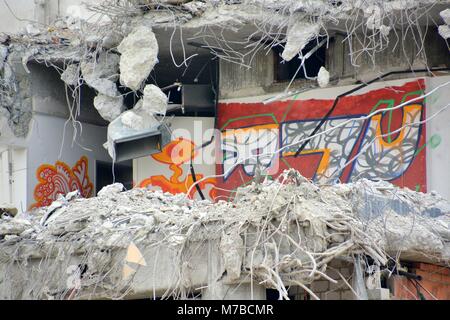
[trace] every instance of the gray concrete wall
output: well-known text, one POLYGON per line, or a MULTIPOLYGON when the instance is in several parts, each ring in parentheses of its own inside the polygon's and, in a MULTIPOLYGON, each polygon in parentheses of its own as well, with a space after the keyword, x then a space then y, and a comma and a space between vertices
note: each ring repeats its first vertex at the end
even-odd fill
MULTIPOLYGON (((424 44, 425 50, 419 52, 411 32, 405 35, 397 34, 400 38, 392 31, 390 35, 389 42, 385 42, 386 49, 373 55, 362 53, 361 35, 352 37, 350 41, 341 34, 336 34, 330 40, 326 55, 325 66, 330 73, 332 85, 344 85, 353 84, 358 81, 368 81, 391 71, 401 71, 411 69, 421 69, 426 67, 423 53, 426 52, 426 62, 429 67, 450 67, 450 56, 444 39, 438 35, 436 28, 429 26, 424 44), (354 53, 352 62, 350 52, 354 53)), ((253 60, 247 59, 246 63, 252 68, 248 69, 224 60, 220 60, 220 68, 219 89, 220 99, 227 99, 256 96, 272 93, 283 92, 290 81, 275 82, 274 77, 274 57, 272 52, 267 53, 261 50, 255 56, 253 60)), ((315 81, 296 79, 291 86, 292 91, 316 84, 315 81)), ((410 73, 390 76, 390 80, 410 78, 410 73)))
POLYGON ((36 21, 35 10, 36 12, 36 5, 34 0, 7 0, 6 3, 4 1, 0 1, 0 32, 13 33, 19 32, 24 29, 26 25, 32 21, 36 21))
POLYGON ((267 91, 269 86, 273 84, 274 76, 274 57, 272 51, 267 54, 263 51, 259 51, 252 60, 249 56, 246 60, 246 64, 251 68, 247 68, 238 64, 233 63, 220 59, 219 74, 220 98, 224 99, 234 97, 253 96, 263 94, 267 91))

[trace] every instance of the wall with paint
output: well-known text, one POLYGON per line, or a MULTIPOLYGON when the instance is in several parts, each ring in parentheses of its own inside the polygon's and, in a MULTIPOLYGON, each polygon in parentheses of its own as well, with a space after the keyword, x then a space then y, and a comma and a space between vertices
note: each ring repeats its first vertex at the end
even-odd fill
MULTIPOLYGON (((133 160, 133 178, 137 186, 160 190, 174 194, 179 193, 186 193, 194 181, 193 176, 190 170, 191 154, 193 155, 193 164, 195 175, 197 181, 205 177, 210 176, 215 174, 215 151, 216 141, 200 149, 199 147, 210 141, 214 131, 214 118, 196 117, 176 117, 171 120, 172 142, 165 146, 162 152, 157 154, 133 160)), ((215 190, 211 187, 216 183, 214 178, 206 180, 199 185, 205 198, 213 199, 215 190)), ((199 198, 198 192, 195 188, 190 195, 199 198)))
POLYGON ((106 139, 106 128, 89 124, 83 122, 82 129, 78 126, 76 136, 76 143, 72 139, 74 130, 72 123, 60 118, 41 114, 37 114, 33 117, 32 128, 28 140, 27 182, 28 190, 27 201, 28 205, 47 205, 52 198, 56 197, 57 192, 65 193, 70 190, 79 189, 86 196, 91 196, 95 194, 95 160, 111 161, 106 151, 102 146, 106 139))
MULTIPOLYGON (((222 163, 217 165, 217 174, 224 174, 223 178, 218 179, 218 186, 224 189, 233 189, 250 182, 261 173, 275 177, 286 168, 296 168, 307 177, 322 183, 337 181, 348 182, 358 178, 383 179, 398 185, 421 191, 427 191, 427 176, 426 161, 428 149, 427 144, 427 126, 420 123, 427 117, 426 101, 422 99, 410 101, 424 93, 429 82, 424 79, 406 79, 377 83, 341 99, 335 111, 322 128, 323 135, 313 138, 300 155, 295 157, 300 141, 304 141, 331 107, 336 96, 352 88, 342 87, 314 90, 292 97, 288 100, 262 103, 268 97, 251 97, 221 101, 218 110, 218 127, 222 133, 221 153, 222 163), (368 117, 369 114, 380 109, 388 109, 381 114, 368 117), (402 103, 404 107, 394 110, 388 110, 402 103)), ((448 187, 450 182, 440 182, 448 187)))

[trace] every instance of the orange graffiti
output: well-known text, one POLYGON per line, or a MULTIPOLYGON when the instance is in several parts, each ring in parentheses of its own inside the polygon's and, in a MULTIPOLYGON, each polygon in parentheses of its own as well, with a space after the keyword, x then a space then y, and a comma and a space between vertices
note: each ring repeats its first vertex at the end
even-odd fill
MULTIPOLYGON (((152 158, 161 163, 169 165, 169 169, 173 172, 172 176, 168 179, 163 175, 155 175, 142 181, 139 185, 139 187, 144 188, 148 186, 156 186, 161 188, 163 192, 169 192, 173 194, 182 193, 186 193, 193 184, 194 182, 193 176, 190 173, 184 180, 180 180, 180 178, 183 174, 183 168, 180 166, 191 161, 191 154, 193 160, 199 153, 193 149, 195 149, 195 145, 192 141, 182 138, 178 138, 165 146, 160 153, 152 155, 152 158)), ((201 189, 205 189, 207 185, 215 185, 216 183, 215 179, 211 178, 212 179, 206 179, 198 184, 201 189)), ((216 195, 216 191, 213 187, 209 193, 211 199, 214 199, 216 195)), ((196 174, 195 177, 197 181, 203 178, 204 174, 196 174)), ((196 191, 195 187, 188 196, 192 198, 196 191)))
POLYGON ((36 176, 39 182, 35 188, 34 193, 34 198, 36 202, 30 207, 32 208, 48 206, 55 200, 57 199, 59 194, 64 195, 72 191, 79 190, 82 196, 87 198, 91 196, 94 188, 88 176, 88 157, 82 156, 72 169, 65 162, 58 161, 53 165, 46 164, 42 165, 37 169, 36 176))

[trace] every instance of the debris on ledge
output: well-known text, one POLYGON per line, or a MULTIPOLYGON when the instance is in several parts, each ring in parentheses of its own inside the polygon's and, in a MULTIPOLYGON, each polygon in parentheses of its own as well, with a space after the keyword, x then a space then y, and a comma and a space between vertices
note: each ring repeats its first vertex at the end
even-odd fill
POLYGON ((329 263, 334 259, 351 259, 356 256, 369 256, 378 267, 384 265, 398 253, 419 259, 425 259, 444 264, 448 264, 450 251, 450 204, 434 193, 425 194, 399 188, 385 182, 372 182, 364 179, 352 184, 317 186, 292 169, 284 172, 276 181, 269 181, 240 188, 233 202, 220 201, 216 203, 192 200, 181 194, 175 195, 142 189, 134 189, 123 192, 120 184, 109 186, 93 198, 62 197, 58 205, 11 217, 3 217, 0 223, 0 270, 9 276, 0 283, 0 298, 65 299, 67 292, 65 285, 66 272, 76 256, 78 265, 85 265, 85 273, 80 281, 80 288, 72 298, 103 296, 117 299, 133 291, 133 277, 123 280, 124 257, 128 246, 132 244, 141 249, 150 269, 146 271, 146 276, 165 273, 155 256, 144 254, 148 248, 166 249, 173 253, 172 267, 180 269, 169 294, 175 295, 195 284, 193 279, 197 269, 209 261, 193 265, 190 261, 200 246, 210 243, 222 256, 220 269, 228 275, 229 281, 239 282, 250 275, 253 281, 278 290, 291 284, 305 285, 324 277, 329 263), (11 283, 24 282, 33 283, 33 290, 27 290, 11 283), (39 223, 44 215, 49 217, 44 224, 39 223))

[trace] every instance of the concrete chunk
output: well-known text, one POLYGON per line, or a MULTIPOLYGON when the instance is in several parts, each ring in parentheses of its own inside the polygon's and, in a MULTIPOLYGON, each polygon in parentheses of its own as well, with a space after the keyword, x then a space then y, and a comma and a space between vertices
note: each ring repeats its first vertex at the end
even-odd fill
POLYGON ((154 85, 147 85, 144 90, 144 95, 142 109, 146 112, 150 114, 158 114, 165 115, 167 110, 167 106, 168 100, 167 96, 161 91, 161 89, 154 85))
POLYGON ((133 90, 139 90, 141 85, 149 75, 157 62, 158 48, 158 44, 155 36, 151 28, 144 26, 139 26, 132 31, 120 44, 117 49, 121 53, 120 66, 120 80, 121 84, 133 90))
POLYGON ((319 35, 320 30, 320 26, 317 24, 312 24, 306 23, 302 21, 298 21, 289 27, 287 35, 287 42, 284 50, 282 54, 282 58, 286 61, 291 61, 307 44, 307 43, 319 35))
POLYGON ((120 96, 116 97, 112 97, 99 93, 94 100, 94 106, 100 114, 102 118, 110 122, 117 118, 121 113, 125 111, 125 107, 123 103, 123 98, 120 96))

